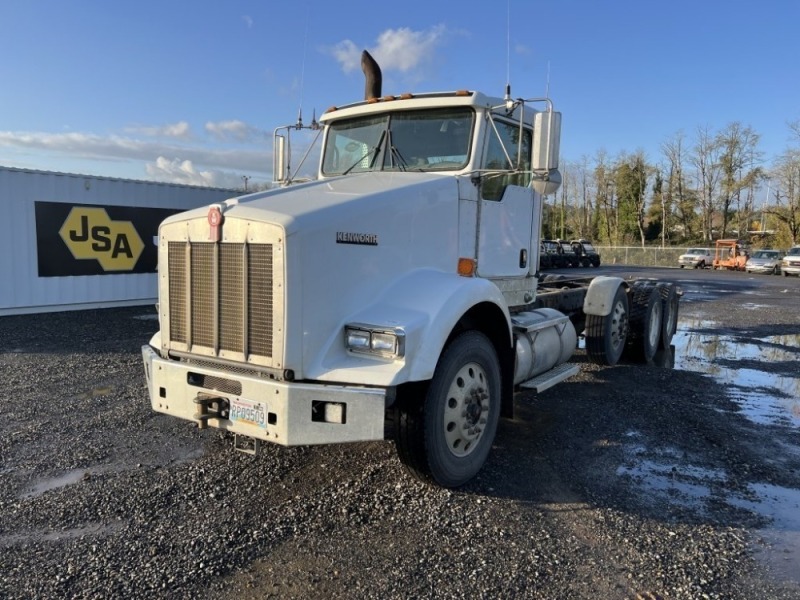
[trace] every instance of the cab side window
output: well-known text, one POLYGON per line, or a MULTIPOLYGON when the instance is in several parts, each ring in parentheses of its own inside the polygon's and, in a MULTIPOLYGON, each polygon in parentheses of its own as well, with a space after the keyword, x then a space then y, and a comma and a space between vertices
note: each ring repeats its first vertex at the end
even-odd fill
MULTIPOLYGON (((520 130, 518 124, 496 121, 497 134, 491 129, 485 153, 484 169, 501 171, 515 169, 520 143, 520 130)), ((482 198, 486 200, 500 200, 507 185, 526 186, 530 184, 531 137, 531 131, 524 128, 522 138, 522 160, 521 167, 525 172, 507 173, 489 173, 484 175, 482 186, 482 198)))

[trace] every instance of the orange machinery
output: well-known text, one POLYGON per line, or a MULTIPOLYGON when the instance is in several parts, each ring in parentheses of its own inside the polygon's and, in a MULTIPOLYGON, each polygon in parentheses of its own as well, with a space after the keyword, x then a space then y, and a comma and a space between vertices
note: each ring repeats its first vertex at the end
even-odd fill
POLYGON ((716 241, 715 248, 715 256, 713 260, 713 270, 725 268, 731 270, 735 270, 744 271, 746 263, 749 257, 748 253, 739 240, 733 239, 722 239, 716 241))

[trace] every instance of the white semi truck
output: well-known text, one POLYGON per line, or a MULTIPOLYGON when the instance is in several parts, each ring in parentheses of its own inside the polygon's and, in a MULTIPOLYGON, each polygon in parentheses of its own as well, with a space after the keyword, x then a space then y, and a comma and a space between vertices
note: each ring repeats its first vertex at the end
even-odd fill
POLYGON ((159 228, 159 331, 142 350, 153 410, 233 433, 235 448, 254 454, 264 441, 287 446, 393 439, 403 463, 417 478, 446 487, 459 487, 481 470, 492 445, 499 418, 513 415, 513 393, 521 387, 542 391, 579 372, 570 361, 582 331, 588 356, 595 362, 615 364, 626 351, 648 360, 660 345, 668 345, 675 328, 679 300, 674 286, 610 277, 541 281, 538 271, 543 195, 554 193, 560 183, 558 168, 560 117, 548 99, 493 98, 474 91, 381 96, 379 68, 365 51, 362 60, 368 83, 364 101, 329 109, 320 119, 321 159, 316 180, 290 185, 287 135, 276 135, 276 178, 283 186, 179 214, 165 220, 159 228))

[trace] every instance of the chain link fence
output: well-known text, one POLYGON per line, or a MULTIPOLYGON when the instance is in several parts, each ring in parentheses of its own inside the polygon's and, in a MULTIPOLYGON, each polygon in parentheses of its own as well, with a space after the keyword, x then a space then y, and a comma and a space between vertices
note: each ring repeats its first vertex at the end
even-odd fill
POLYGON ((686 252, 686 247, 648 247, 642 248, 641 246, 625 247, 595 246, 601 257, 601 264, 609 265, 613 264, 647 266, 672 267, 678 266, 678 257, 686 252))

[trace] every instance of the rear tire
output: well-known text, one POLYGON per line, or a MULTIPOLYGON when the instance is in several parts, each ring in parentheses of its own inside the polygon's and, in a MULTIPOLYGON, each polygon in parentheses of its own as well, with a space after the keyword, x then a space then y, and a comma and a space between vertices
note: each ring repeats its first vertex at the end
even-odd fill
POLYGON ((620 286, 617 291, 612 302, 611 312, 607 316, 587 315, 585 330, 586 350, 589 360, 597 364, 614 365, 618 362, 624 349, 628 333, 628 297, 624 287, 620 286))
POLYGON ((663 313, 661 294, 657 287, 650 282, 644 283, 635 282, 631 292, 630 307, 630 330, 624 353, 625 358, 633 362, 651 363, 659 347, 662 333, 663 313))
POLYGON ((400 458, 411 475, 424 482, 451 488, 462 486, 475 476, 485 463, 495 436, 500 413, 501 378, 499 361, 494 347, 485 335, 476 331, 467 331, 454 339, 443 351, 433 376, 422 398, 418 396, 399 398, 394 409, 395 441, 400 458))
POLYGON ((660 283, 656 286, 659 291, 662 302, 662 314, 661 349, 667 349, 670 347, 673 337, 677 329, 677 323, 679 315, 679 299, 677 291, 674 284, 670 283, 660 283))

